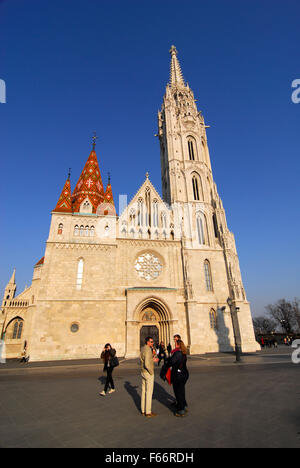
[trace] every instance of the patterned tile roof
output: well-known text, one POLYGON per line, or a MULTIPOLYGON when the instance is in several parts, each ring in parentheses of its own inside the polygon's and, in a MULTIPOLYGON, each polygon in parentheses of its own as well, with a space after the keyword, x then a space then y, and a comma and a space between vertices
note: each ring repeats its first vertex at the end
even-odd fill
POLYGON ((88 198, 93 207, 93 213, 96 213, 97 208, 104 200, 104 190, 100 171, 97 158, 96 152, 92 150, 75 188, 73 194, 72 198, 73 208, 73 212, 79 212, 80 206, 85 199, 88 198))
POLYGON ((54 210, 54 212, 61 212, 72 213, 71 187, 70 180, 69 178, 68 178, 64 186, 63 190, 56 206, 54 210))

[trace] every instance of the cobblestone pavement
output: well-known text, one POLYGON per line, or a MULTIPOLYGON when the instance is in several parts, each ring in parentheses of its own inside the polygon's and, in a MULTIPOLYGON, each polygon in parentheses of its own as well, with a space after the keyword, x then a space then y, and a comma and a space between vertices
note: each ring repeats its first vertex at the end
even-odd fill
POLYGON ((123 361, 113 373, 117 391, 113 394, 105 397, 98 396, 105 380, 100 363, 95 361, 86 361, 51 363, 33 363, 26 365, 13 361, 0 366, 0 444, 0 448, 38 447, 173 448, 232 447, 264 447, 275 448, 300 447, 300 397, 299 380, 300 366, 291 363, 291 349, 281 348, 277 350, 265 350, 255 355, 243 356, 243 364, 234 364, 234 355, 217 355, 194 356, 189 358, 190 379, 187 385, 187 396, 189 411, 185 418, 175 418, 170 407, 173 397, 172 388, 161 380, 157 369, 152 411, 159 413, 155 419, 146 419, 139 413, 141 385, 137 360, 123 361))

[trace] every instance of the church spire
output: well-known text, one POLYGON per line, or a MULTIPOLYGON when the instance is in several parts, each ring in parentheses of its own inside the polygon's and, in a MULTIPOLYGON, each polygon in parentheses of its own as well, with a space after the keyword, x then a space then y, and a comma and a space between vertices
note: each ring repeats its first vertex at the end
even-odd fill
POLYGON ((15 285, 15 281, 16 269, 14 268, 12 276, 9 282, 9 284, 15 285))
POLYGON ((72 213, 71 189, 70 179, 70 170, 66 181, 63 189, 59 199, 55 208, 53 211, 55 212, 59 212, 72 213))
POLYGON ((170 78, 170 82, 171 86, 176 86, 180 85, 181 86, 185 86, 185 84, 179 61, 177 57, 177 52, 178 54, 176 47, 172 44, 170 51, 169 51, 171 55, 170 78))
POLYGON ((2 307, 8 306, 10 301, 15 297, 16 289, 17 288, 15 280, 16 269, 14 269, 12 276, 10 280, 5 289, 4 295, 2 303, 2 307))
POLYGON ((105 194, 104 199, 104 205, 105 207, 104 214, 115 215, 116 213, 116 211, 113 196, 111 182, 111 178, 109 173, 108 175, 108 183, 105 194))
POLYGON ((88 199, 92 206, 92 212, 96 213, 98 205, 103 202, 104 198, 104 192, 102 180, 98 162, 96 152, 95 153, 96 135, 93 138, 93 148, 91 152, 83 170, 74 190, 72 203, 73 203, 73 212, 79 212, 81 204, 88 198, 88 199))

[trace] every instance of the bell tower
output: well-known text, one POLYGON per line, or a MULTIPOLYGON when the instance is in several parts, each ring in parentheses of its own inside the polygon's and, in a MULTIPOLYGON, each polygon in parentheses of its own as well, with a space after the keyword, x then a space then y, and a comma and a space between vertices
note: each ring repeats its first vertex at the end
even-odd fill
POLYGON ((177 48, 173 45, 170 50, 171 57, 170 80, 167 86, 161 110, 158 114, 158 134, 160 143, 163 199, 170 205, 177 202, 184 203, 199 201, 204 201, 204 189, 203 178, 212 182, 210 157, 207 145, 206 127, 202 113, 198 111, 193 92, 187 83, 185 83, 177 55, 177 48))

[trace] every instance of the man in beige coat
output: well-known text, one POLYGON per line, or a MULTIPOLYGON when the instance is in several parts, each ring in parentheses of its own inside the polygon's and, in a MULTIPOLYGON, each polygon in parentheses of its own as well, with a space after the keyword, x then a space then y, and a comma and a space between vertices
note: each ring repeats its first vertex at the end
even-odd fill
POLYGON ((141 413, 149 418, 157 415, 152 412, 152 400, 154 385, 154 362, 158 362, 158 358, 154 358, 153 351, 153 346, 154 342, 152 337, 147 337, 145 346, 142 348, 140 356, 141 362, 142 389, 141 402, 141 413))

